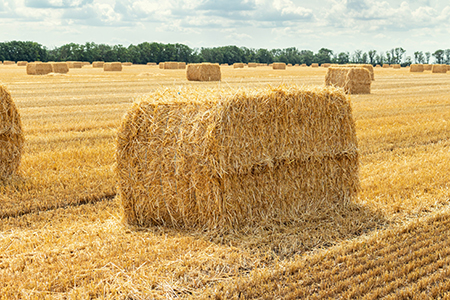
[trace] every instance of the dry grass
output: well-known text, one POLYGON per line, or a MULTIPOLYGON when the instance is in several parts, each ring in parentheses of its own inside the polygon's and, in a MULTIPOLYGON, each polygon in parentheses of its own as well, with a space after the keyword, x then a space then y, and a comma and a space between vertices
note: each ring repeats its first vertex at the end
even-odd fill
MULTIPOLYGON (((135 98, 162 86, 193 85, 199 87, 218 87, 218 82, 187 82, 185 70, 166 71, 145 66, 131 66, 120 72, 104 72, 98 68, 73 69, 65 76, 28 76, 17 66, 0 65, 0 80, 8 87, 21 115, 26 141, 18 176, 0 183, 0 294, 7 298, 79 298, 132 299, 190 297, 198 298, 208 287, 214 290, 218 283, 231 292, 241 280, 248 280, 249 285, 260 282, 262 291, 272 283, 259 281, 258 272, 275 274, 297 256, 307 255, 309 251, 334 245, 339 249, 350 249, 340 243, 372 231, 389 223, 393 226, 407 219, 413 219, 447 205, 450 197, 448 177, 450 170, 450 108, 450 78, 449 74, 411 73, 407 70, 375 69, 377 81, 373 82, 370 95, 351 95, 361 157, 361 190, 357 199, 344 210, 339 210, 330 215, 315 215, 276 227, 244 228, 233 234, 224 234, 219 229, 206 232, 175 230, 159 227, 144 230, 124 226, 120 220, 120 210, 115 200, 110 200, 116 193, 113 169, 116 130, 123 115, 135 98)), ((423 286, 441 296, 446 289, 439 281, 445 274, 433 271, 445 260, 446 239, 438 239, 442 226, 437 222, 434 226, 436 234, 427 234, 420 246, 429 242, 443 251, 428 247, 428 254, 440 253, 442 258, 430 256, 430 262, 420 259, 410 264, 412 280, 408 281, 394 268, 399 281, 386 277, 386 289, 379 290, 379 284, 366 293, 380 291, 382 295, 400 295, 410 289, 420 295, 423 286)), ((263 87, 295 82, 322 86, 326 68, 290 68, 280 73, 268 66, 236 71, 230 66, 222 68, 222 87, 263 87)), ((396 245, 396 240, 380 232, 378 243, 396 245)), ((333 252, 338 259, 346 259, 338 250, 321 252, 328 261, 333 252)), ((370 281, 353 285, 355 291, 371 288, 370 281)), ((409 247, 416 256, 418 247, 399 242, 398 247, 409 247)), ((292 263, 293 267, 304 264, 299 256, 292 263)), ((348 276, 336 272, 337 279, 350 280, 348 276)), ((363 244, 355 244, 355 252, 364 250, 363 244)), ((408 236, 414 241, 420 241, 421 234, 408 236)), ((411 230, 418 233, 425 226, 419 225, 411 230)), ((287 273, 286 283, 297 275, 287 273)), ((314 276, 315 272, 302 270, 303 274, 314 276)), ((366 245, 377 251, 376 245, 371 242, 366 245)), ((380 270, 388 269, 390 265, 386 262, 380 270)), ((330 282, 330 291, 338 292, 330 282)), ((351 261, 358 261, 357 256, 350 256, 351 261)), ((391 229, 400 234, 402 229, 391 229)))

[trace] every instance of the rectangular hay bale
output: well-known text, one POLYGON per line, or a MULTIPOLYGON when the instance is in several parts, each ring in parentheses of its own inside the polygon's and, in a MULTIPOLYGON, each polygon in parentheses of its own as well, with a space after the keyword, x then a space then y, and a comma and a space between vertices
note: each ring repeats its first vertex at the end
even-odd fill
POLYGON ((286 69, 286 64, 281 62, 274 62, 272 65, 272 69, 277 70, 282 70, 286 69))
POLYGON ((18 61, 17 64, 17 66, 26 66, 28 62, 26 61, 18 61))
POLYGON ((369 72, 366 68, 358 67, 338 67, 340 68, 329 67, 325 79, 325 86, 334 86, 339 88, 343 88, 346 93, 351 94, 370 94, 370 89, 372 80, 369 72))
POLYGON ((64 74, 69 72, 69 69, 67 63, 63 62, 54 62, 56 63, 51 63, 52 67, 52 72, 55 73, 60 73, 64 74))
POLYGON ((262 222, 284 222, 348 203, 358 190, 358 154, 355 127, 349 100, 342 91, 331 87, 310 87, 288 86, 239 91, 204 89, 192 87, 182 88, 162 88, 137 100, 125 115, 118 132, 116 155, 116 173, 124 220, 130 224, 141 226, 163 225, 190 228, 237 228, 242 225, 253 225, 262 222))
POLYGON ((317 63, 313 63, 312 62, 311 67, 316 68, 320 67, 319 66, 319 64, 317 63))
POLYGON ((424 64, 423 67, 424 67, 424 71, 431 71, 432 69, 432 65, 430 64, 424 64))
POLYGON ((410 67, 410 72, 422 72, 424 71, 424 67, 423 64, 411 64, 410 67))
POLYGON ((164 66, 164 69, 178 69, 178 62, 165 62, 163 66, 164 66))
POLYGON ((53 72, 52 64, 48 63, 36 62, 32 62, 34 63, 28 63, 26 67, 26 71, 28 75, 45 75, 50 73, 53 72))
POLYGON ((435 64, 433 65, 432 66, 432 73, 446 73, 447 71, 447 65, 443 64, 435 64))
POLYGON ((104 71, 122 71, 122 63, 120 62, 112 62, 110 63, 104 63, 103 68, 104 71))
POLYGON ((244 68, 244 64, 242 63, 235 63, 233 64, 233 68, 236 68, 234 69, 239 68, 244 68))
POLYGON ((102 61, 95 61, 92 63, 92 67, 95 68, 103 68, 104 62, 102 61))
POLYGON ((184 62, 178 62, 178 69, 186 69, 186 63, 184 62))
POLYGON ((187 67, 186 76, 188 81, 220 81, 221 79, 221 72, 219 64, 205 63, 202 63, 198 64, 189 64, 187 67))

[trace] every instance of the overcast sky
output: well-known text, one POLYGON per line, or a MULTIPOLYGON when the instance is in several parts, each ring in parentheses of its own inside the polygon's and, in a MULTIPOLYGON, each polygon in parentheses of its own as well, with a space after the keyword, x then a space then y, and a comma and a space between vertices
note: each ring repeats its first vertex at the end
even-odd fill
POLYGON ((374 49, 380 51, 385 51, 395 47, 403 47, 409 55, 418 50, 433 52, 438 49, 450 49, 450 0, 379 1, 375 0, 277 0, 273 1, 259 0, 206 0, 202 1, 186 0, 166 0, 162 1, 140 0, 0 0, 0 41, 20 40, 25 41, 35 41, 44 45, 51 49, 70 42, 83 43, 88 42, 129 45, 143 42, 182 43, 194 48, 233 45, 268 49, 292 47, 311 50, 316 52, 323 47, 331 49, 336 52, 374 49))

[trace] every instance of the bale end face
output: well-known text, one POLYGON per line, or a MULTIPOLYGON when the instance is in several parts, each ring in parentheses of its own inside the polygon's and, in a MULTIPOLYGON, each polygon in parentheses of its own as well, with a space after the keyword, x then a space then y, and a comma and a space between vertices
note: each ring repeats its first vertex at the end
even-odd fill
POLYGON ((64 74, 69 72, 69 69, 67 63, 63 62, 60 62, 56 63, 52 63, 52 72, 55 73, 59 73, 64 74))
POLYGON ((186 76, 188 81, 220 81, 221 79, 221 73, 220 66, 217 64, 206 63, 202 63, 200 64, 189 64, 187 67, 186 76))
POLYGON ((24 139, 22 128, 21 119, 18 111, 8 90, 4 86, 0 85, 0 178, 6 178, 14 174, 17 170, 19 166, 23 149, 24 139))
POLYGON ((337 68, 329 67, 325 79, 325 86, 334 86, 339 88, 343 88, 346 93, 351 94, 370 94, 371 81, 372 81, 370 73, 366 68, 358 67, 339 67, 337 68))
POLYGON ((231 91, 188 88, 160 89, 134 103, 124 118, 118 132, 116 156, 116 172, 125 221, 131 224, 142 226, 162 225, 190 228, 237 228, 241 226, 257 226, 263 222, 285 222, 321 210, 332 209, 349 201, 355 196, 359 186, 357 142, 350 104, 343 92, 334 88, 308 88, 293 86, 272 89, 231 91))
POLYGON ((35 62, 33 63, 28 63, 26 67, 26 71, 28 75, 45 75, 50 73, 53 72, 52 64, 50 63, 45 63, 35 62))

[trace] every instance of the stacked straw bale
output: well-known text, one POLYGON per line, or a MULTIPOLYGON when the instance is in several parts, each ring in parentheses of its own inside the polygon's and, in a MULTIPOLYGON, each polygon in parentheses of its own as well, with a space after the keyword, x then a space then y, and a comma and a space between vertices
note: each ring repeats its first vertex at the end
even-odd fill
POLYGON ((26 66, 28 62, 26 61, 18 61, 17 64, 17 66, 26 66))
POLYGON ((112 62, 110 63, 104 63, 103 68, 104 71, 122 71, 122 63, 120 62, 112 62))
POLYGON ((236 68, 234 69, 239 68, 244 68, 244 64, 242 63, 235 63, 233 64, 233 68, 236 68))
POLYGON ((410 67, 410 72, 422 72, 424 71, 424 67, 423 64, 411 64, 410 67))
POLYGON ((165 63, 161 62, 159 64, 159 69, 164 69, 164 64, 165 63))
POLYGON ((164 225, 177 227, 218 228, 238 228, 244 225, 270 224, 291 221, 305 215, 314 215, 320 210, 347 204, 355 195, 359 186, 357 141, 350 103, 342 91, 331 87, 314 87, 282 86, 277 88, 265 88, 258 91, 250 90, 231 91, 217 90, 197 90, 191 87, 182 90, 175 88, 158 90, 137 100, 124 117, 118 132, 116 156, 116 173, 124 219, 127 223, 140 226, 164 225))
POLYGON ((248 67, 251 68, 256 68, 257 67, 257 63, 250 63, 252 62, 248 63, 248 67))
POLYGON ((432 69, 432 65, 430 64, 425 64, 423 65, 424 67, 424 71, 431 71, 432 69))
POLYGON ((219 64, 205 63, 202 63, 198 64, 189 64, 187 67, 186 76, 188 81, 220 81, 221 79, 221 72, 219 64))
POLYGON ((432 66, 432 73, 446 73, 447 71, 447 65, 443 64, 435 64, 433 65, 432 66))
POLYGON ((23 149, 24 139, 20 115, 9 92, 5 86, 0 85, 0 178, 6 178, 14 174, 17 170, 19 166, 23 149))
POLYGON ((352 94, 370 94, 371 81, 371 77, 369 72, 366 68, 358 67, 360 68, 351 67, 347 68, 343 67, 337 68, 329 67, 325 79, 325 86, 334 86, 339 88, 343 88, 345 93, 352 94))
POLYGON ((13 65, 16 63, 14 61, 10 61, 7 60, 3 61, 3 64, 6 65, 13 65))
POLYGON ((28 75, 45 75, 50 73, 53 72, 52 64, 50 63, 32 62, 34 63, 28 63, 26 67, 26 71, 28 75))
POLYGON ((282 70, 286 69, 286 64, 281 62, 282 63, 277 62, 279 63, 274 63, 273 62, 272 67, 275 71, 277 69, 282 70))
POLYGON ((395 69, 401 69, 401 65, 399 64, 392 64, 392 68, 395 69))
POLYGON ((311 67, 315 68, 319 67, 319 64, 317 63, 313 63, 312 62, 311 67))
POLYGON ((103 68, 104 62, 102 61, 94 61, 92 64, 93 68, 103 68))
POLYGON ((165 62, 163 66, 164 66, 164 69, 178 69, 178 62, 165 62))
POLYGON ((64 74, 69 72, 69 69, 67 63, 63 62, 54 62, 56 63, 51 63, 52 67, 52 72, 55 73, 60 73, 64 74))
POLYGON ((383 64, 382 67, 385 68, 390 68, 390 65, 388 64, 383 64))

